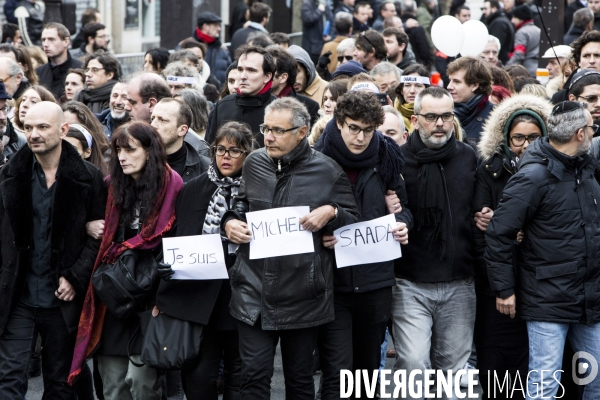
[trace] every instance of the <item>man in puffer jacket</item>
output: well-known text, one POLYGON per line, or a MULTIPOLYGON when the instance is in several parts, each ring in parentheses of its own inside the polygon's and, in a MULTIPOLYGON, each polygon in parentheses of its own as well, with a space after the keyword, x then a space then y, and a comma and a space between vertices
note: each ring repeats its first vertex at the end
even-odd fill
POLYGON ((511 21, 516 30, 514 42, 514 48, 507 65, 521 64, 526 68, 532 77, 536 77, 536 71, 538 63, 540 35, 541 29, 534 25, 533 16, 531 10, 527 5, 522 5, 514 9, 513 17, 511 21))
MULTIPOLYGON (((529 339, 529 358, 528 397, 539 398, 540 388, 549 399, 556 395, 560 380, 564 343, 568 337, 575 352, 588 352, 579 357, 600 359, 600 291, 600 220, 598 216, 600 185, 597 180, 599 164, 588 154, 593 134, 598 126, 592 124, 592 116, 581 103, 566 101, 554 107, 548 121, 548 138, 541 138, 531 143, 521 160, 519 170, 507 184, 498 207, 487 229, 485 257, 490 285, 496 297, 496 308, 502 313, 513 317, 517 314, 526 321, 529 339), (515 238, 520 229, 524 234, 515 266, 513 252, 515 238)), ((584 399, 600 399, 600 378, 589 382, 585 382, 584 399)))

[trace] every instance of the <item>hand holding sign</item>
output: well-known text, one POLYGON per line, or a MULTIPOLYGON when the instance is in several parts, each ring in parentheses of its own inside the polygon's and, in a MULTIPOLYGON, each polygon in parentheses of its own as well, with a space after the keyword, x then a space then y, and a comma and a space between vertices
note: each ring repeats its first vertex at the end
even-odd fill
POLYGON ((221 238, 219 234, 190 236, 170 238, 163 238, 163 246, 164 262, 170 265, 174 273, 170 279, 204 280, 219 279, 228 279, 228 274, 225 263, 221 238))
POLYGON ((300 223, 305 230, 312 232, 317 232, 326 225, 329 221, 335 217, 335 210, 333 206, 329 205, 325 205, 315 209, 307 215, 300 219, 300 223))
POLYGON ((225 226, 225 233, 231 243, 237 244, 241 244, 248 243, 251 239, 251 233, 249 229, 247 224, 242 221, 236 219, 232 219, 227 222, 225 226))
POLYGON ((408 232, 404 223, 397 223, 393 214, 387 214, 389 215, 369 221, 351 224, 334 231, 334 234, 337 241, 334 246, 337 266, 339 268, 355 265, 359 265, 393 260, 401 257, 401 249, 398 240, 408 240, 408 232))

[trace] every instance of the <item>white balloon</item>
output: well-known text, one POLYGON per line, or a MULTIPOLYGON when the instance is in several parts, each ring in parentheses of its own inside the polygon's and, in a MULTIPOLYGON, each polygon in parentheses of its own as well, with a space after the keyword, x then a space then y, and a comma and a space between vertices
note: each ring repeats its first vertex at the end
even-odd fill
POLYGON ((462 25, 459 20, 452 16, 445 15, 440 17, 433 23, 431 31, 431 37, 433 42, 437 49, 446 55, 452 57, 456 56, 460 51, 463 46, 465 35, 462 25))
POLYGON ((487 27, 479 20, 469 20, 462 25, 464 32, 464 41, 460 53, 463 56, 478 56, 485 48, 487 44, 489 35, 487 27))

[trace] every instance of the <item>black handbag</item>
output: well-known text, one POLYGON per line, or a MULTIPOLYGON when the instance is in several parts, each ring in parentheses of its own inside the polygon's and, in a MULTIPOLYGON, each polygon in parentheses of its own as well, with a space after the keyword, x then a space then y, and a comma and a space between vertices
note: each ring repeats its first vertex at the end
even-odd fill
MULTIPOLYGON (((146 365, 153 368, 166 370, 175 369, 185 369, 193 367, 198 360, 202 341, 203 325, 174 318, 163 313, 161 313, 156 317, 149 316, 147 324, 142 320, 142 327, 143 337, 142 348, 140 357, 142 362, 146 365)), ((148 318, 148 314, 144 313, 144 317, 148 318)))
POLYGON ((157 262, 150 250, 142 250, 128 249, 113 263, 102 263, 94 273, 92 279, 92 283, 97 295, 111 313, 120 319, 126 318, 134 314, 145 301, 158 279, 157 262))

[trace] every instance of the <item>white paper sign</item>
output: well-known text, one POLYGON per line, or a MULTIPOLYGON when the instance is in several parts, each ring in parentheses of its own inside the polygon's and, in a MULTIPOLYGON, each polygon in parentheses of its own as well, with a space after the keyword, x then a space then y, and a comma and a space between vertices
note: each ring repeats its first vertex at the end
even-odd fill
POLYGON ((334 231, 337 242, 334 247, 336 260, 338 268, 393 260, 401 257, 401 250, 400 243, 394 239, 392 230, 396 225, 396 221, 393 213, 383 217, 368 221, 348 225, 334 231))
POLYGON ((250 243, 250 259, 256 259, 281 256, 314 252, 314 246, 312 233, 303 229, 299 222, 300 219, 310 213, 309 206, 300 206, 298 207, 285 207, 246 213, 247 223, 252 235, 250 243))
POLYGON ((163 252, 164 262, 170 264, 174 272, 172 279, 187 280, 202 280, 225 279, 229 278, 225 263, 221 238, 219 234, 188 236, 169 238, 163 238, 163 252))

